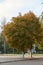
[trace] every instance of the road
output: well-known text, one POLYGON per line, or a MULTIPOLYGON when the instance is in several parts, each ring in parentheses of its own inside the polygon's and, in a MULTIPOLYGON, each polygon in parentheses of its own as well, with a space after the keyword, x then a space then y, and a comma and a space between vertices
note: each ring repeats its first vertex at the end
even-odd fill
POLYGON ((32 60, 28 59, 26 60, 22 60, 9 62, 4 63, 0 63, 0 65, 43 65, 43 59, 36 59, 32 60))

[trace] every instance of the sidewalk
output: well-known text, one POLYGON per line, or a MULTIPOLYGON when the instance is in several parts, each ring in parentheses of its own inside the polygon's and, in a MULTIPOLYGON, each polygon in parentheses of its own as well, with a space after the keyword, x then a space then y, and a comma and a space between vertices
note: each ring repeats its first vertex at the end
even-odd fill
MULTIPOLYGON (((0 63, 12 62, 15 62, 28 59, 31 59, 30 56, 31 55, 26 55, 24 59, 23 60, 22 55, 18 55, 16 56, 0 56, 0 63)), ((36 55, 34 55, 32 59, 39 59, 43 59, 43 56, 39 55, 34 56, 36 55)))
POLYGON ((22 56, 0 56, 0 63, 5 62, 10 62, 15 61, 15 62, 22 59, 22 56))

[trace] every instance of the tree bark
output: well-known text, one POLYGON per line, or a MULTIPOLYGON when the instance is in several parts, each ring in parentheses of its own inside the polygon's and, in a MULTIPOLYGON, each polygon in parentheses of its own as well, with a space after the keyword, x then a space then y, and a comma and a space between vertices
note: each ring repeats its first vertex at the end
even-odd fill
POLYGON ((30 51, 31 59, 32 57, 32 48, 30 51))
POLYGON ((24 51, 23 53, 23 59, 24 57, 24 51))
POLYGON ((32 44, 31 44, 30 55, 31 53, 31 59, 32 57, 32 44))

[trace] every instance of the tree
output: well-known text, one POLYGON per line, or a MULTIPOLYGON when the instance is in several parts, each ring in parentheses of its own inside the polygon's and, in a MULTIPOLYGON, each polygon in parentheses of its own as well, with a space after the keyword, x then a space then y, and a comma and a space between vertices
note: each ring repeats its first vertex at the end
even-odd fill
POLYGON ((43 50, 43 43, 41 44, 39 44, 38 48, 41 50, 43 50))
MULTIPOLYGON (((33 44, 34 44, 38 43, 36 42, 41 43, 41 24, 39 23, 39 19, 38 18, 34 13, 30 12, 29 13, 22 15, 24 16, 20 15, 22 16, 13 17, 12 19, 13 23, 12 21, 11 23, 4 26, 3 35, 4 35, 6 40, 9 44, 10 46, 24 53, 25 51, 30 50, 31 52, 31 58, 32 56, 32 48, 33 44)), ((23 56, 24 56, 24 55, 23 54, 23 56)))
POLYGON ((3 42, 1 32, 0 35, 0 53, 3 53, 4 52, 3 47, 3 42))
MULTIPOLYGON (((5 16, 1 22, 1 27, 0 25, 2 32, 3 30, 3 28, 6 24, 6 19, 5 16)), ((4 36, 1 34, 3 38, 4 48, 4 53, 6 53, 6 46, 4 36)))
POLYGON ((38 44, 38 48, 41 50, 43 50, 43 12, 42 12, 39 18, 40 24, 41 22, 42 34, 42 39, 41 44, 38 44))

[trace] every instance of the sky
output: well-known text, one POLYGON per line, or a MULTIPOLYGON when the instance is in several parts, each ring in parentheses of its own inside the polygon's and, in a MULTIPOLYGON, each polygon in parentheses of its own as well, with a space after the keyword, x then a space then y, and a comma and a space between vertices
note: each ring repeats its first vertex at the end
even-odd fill
POLYGON ((30 11, 33 11, 38 17, 40 15, 43 10, 43 4, 41 4, 43 1, 43 0, 0 0, 0 21, 4 18, 2 17, 7 17, 5 18, 9 21, 12 17, 17 16, 20 11, 22 14, 26 13, 30 11))

